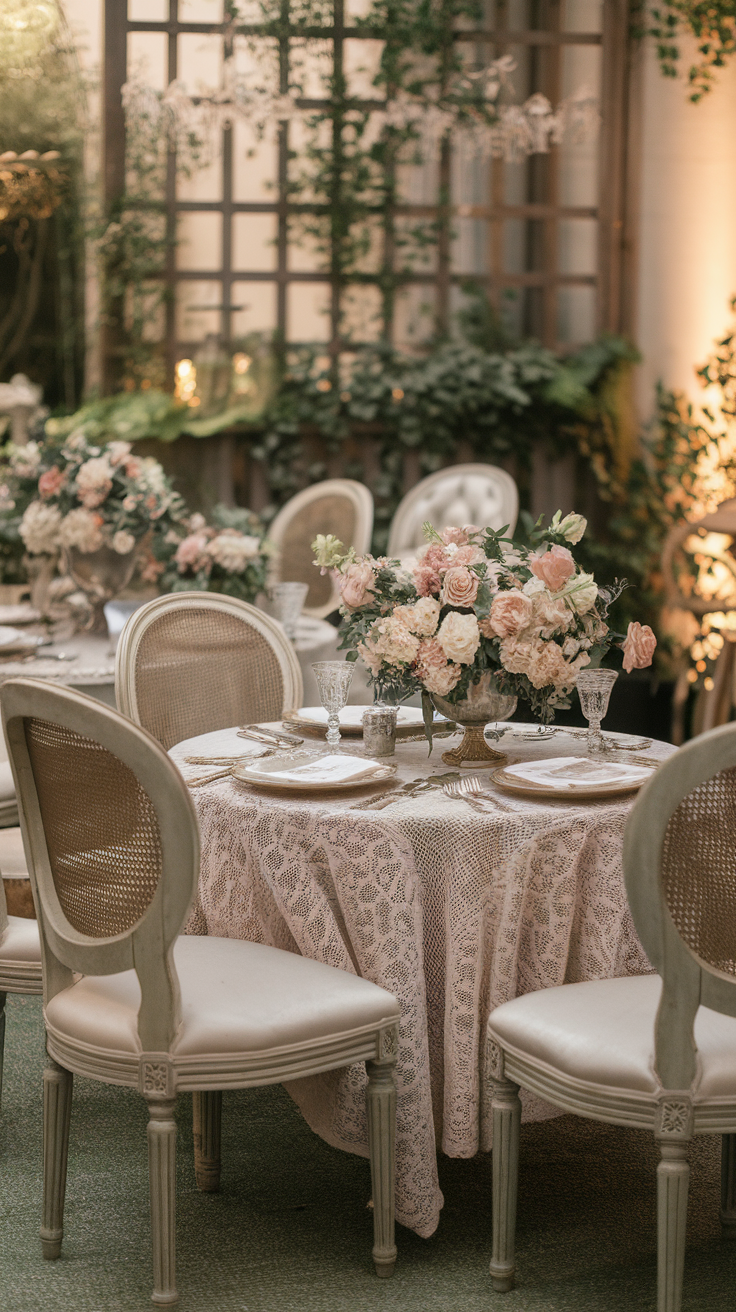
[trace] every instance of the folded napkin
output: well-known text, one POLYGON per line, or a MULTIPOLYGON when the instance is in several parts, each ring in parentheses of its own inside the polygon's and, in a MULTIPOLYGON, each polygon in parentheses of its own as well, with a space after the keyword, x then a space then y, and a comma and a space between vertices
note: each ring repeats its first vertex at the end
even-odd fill
POLYGON ((506 767, 504 774, 527 782, 552 784, 556 787, 578 788, 586 785, 627 782, 634 784, 642 781, 649 776, 650 770, 644 767, 615 762, 597 762, 589 758, 559 757, 518 764, 506 767))
POLYGON ((307 781, 326 784, 347 781, 356 781, 363 778, 369 778, 382 768, 380 761, 337 754, 333 754, 320 757, 305 764, 282 770, 269 771, 269 778, 291 780, 296 782, 307 781))

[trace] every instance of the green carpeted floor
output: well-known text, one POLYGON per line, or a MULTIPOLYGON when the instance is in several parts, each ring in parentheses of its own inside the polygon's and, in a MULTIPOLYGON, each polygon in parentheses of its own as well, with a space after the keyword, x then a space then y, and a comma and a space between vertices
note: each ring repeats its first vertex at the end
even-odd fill
MULTIPOLYGON (((510 1295, 493 1295, 489 1282, 490 1159, 440 1161, 446 1204, 438 1232, 428 1242, 398 1228, 399 1259, 393 1280, 381 1283, 372 1274, 368 1162, 332 1149, 312 1134, 282 1088, 226 1094, 223 1130, 223 1189, 219 1195, 201 1196, 194 1187, 190 1098, 179 1099, 178 1208, 178 1272, 183 1312, 495 1312, 655 1312, 654 1150, 651 1136, 565 1118, 523 1128, 518 1241, 519 1285, 510 1295)), ((145 1104, 136 1093, 78 1079, 75 1085, 63 1253, 59 1262, 45 1263, 40 1254, 42 1025, 39 999, 9 998, 5 1085, 0 1123, 0 1309, 4 1312, 140 1312, 151 1307, 145 1104)), ((736 1307, 736 1244, 721 1242, 718 1221, 719 1140, 706 1138, 694 1146, 684 1312, 728 1312, 736 1307)))

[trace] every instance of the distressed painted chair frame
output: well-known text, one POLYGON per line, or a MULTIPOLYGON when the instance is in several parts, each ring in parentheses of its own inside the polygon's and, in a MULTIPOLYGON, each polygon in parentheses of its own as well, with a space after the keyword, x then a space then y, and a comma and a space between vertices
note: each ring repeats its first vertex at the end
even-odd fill
MULTIPOLYGON (((166 594, 154 599, 134 612, 126 622, 117 646, 115 668, 115 689, 117 705, 121 712, 137 723, 141 723, 138 707, 136 665, 137 652, 143 637, 157 621, 174 610, 189 609, 200 610, 204 608, 239 619, 245 625, 257 631, 269 644, 277 657, 283 681, 284 695, 283 711, 301 707, 303 699, 303 683, 301 671, 293 646, 286 637, 281 627, 270 617, 255 607, 236 598, 203 591, 166 594)), ((177 690, 172 687, 172 696, 177 690)))
POLYGON ((134 969, 142 989, 138 1025, 141 1054, 109 1053, 47 1029, 48 1062, 44 1078, 44 1195, 41 1237, 44 1257, 57 1259, 61 1250, 73 1074, 139 1089, 147 1103, 154 1286, 152 1300, 163 1306, 177 1301, 175 1270, 175 1099, 178 1091, 207 1091, 210 1099, 221 1097, 221 1089, 267 1085, 365 1061, 368 1073, 367 1106, 374 1207, 374 1262, 378 1276, 391 1276, 394 1267, 395 1069, 398 1047, 398 1007, 377 1025, 248 1054, 177 1059, 174 1043, 181 1017, 180 987, 172 951, 188 913, 198 884, 200 844, 196 812, 184 780, 159 743, 142 728, 85 694, 32 679, 8 680, 0 690, 3 723, 21 808, 24 845, 38 913, 43 962, 44 1004, 73 983, 74 975, 108 975, 134 969), (158 885, 145 912, 129 930, 108 938, 92 938, 74 929, 64 913, 55 887, 24 725, 26 717, 51 722, 97 742, 130 769, 153 805, 160 832, 162 867, 158 885))
MULTIPOLYGON (((277 549, 269 571, 269 583, 273 584, 288 579, 288 566, 284 566, 281 555, 281 548, 288 528, 296 516, 317 501, 336 496, 346 498, 352 505, 355 512, 355 525, 351 541, 344 544, 346 548, 352 546, 358 556, 368 553, 370 547, 373 527, 374 507, 372 494, 365 485, 354 480, 338 478, 324 481, 307 487, 288 500, 274 518, 268 530, 268 537, 277 549)), ((319 606, 304 605, 304 615, 322 619, 336 609, 340 601, 339 593, 335 585, 330 599, 319 606)))
POLYGON ((736 1238, 736 1086, 730 1099, 709 1099, 696 1095, 697 1056, 693 1025, 700 1005, 736 1018, 736 977, 714 968, 694 953, 679 934, 667 904, 661 880, 662 852, 667 826, 678 805, 699 785, 723 770, 736 768, 736 725, 728 724, 692 740, 661 766, 639 795, 626 826, 623 855, 626 890, 636 929, 650 960, 664 983, 654 1031, 655 1070, 662 1086, 659 1095, 595 1086, 595 1093, 558 1071, 536 1063, 533 1056, 505 1049, 490 1017, 488 1034, 490 1063, 493 1074, 493 1253, 490 1269, 497 1292, 513 1289, 520 1116, 519 1086, 536 1093, 567 1112, 608 1123, 652 1130, 660 1148, 657 1191, 658 1235, 658 1312, 681 1312, 689 1175, 688 1146, 693 1134, 719 1133, 723 1136, 721 1221, 724 1237, 736 1238))
MULTIPOLYGON (((424 545, 423 540, 416 541, 416 532, 411 531, 417 503, 438 490, 446 483, 459 477, 477 478, 500 489, 502 506, 497 525, 489 526, 498 529, 508 524, 509 537, 513 532, 518 517, 519 497, 515 481, 507 472, 499 467, 483 463, 470 463, 445 467, 424 478, 405 495, 397 508, 390 527, 387 550, 388 557, 405 555, 424 545)), ((434 524, 438 530, 447 524, 434 524)))

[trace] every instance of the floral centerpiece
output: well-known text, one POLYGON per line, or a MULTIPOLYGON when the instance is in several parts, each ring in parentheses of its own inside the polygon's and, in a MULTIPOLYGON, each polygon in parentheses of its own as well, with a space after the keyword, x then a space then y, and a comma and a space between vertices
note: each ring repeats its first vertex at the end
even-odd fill
POLYGON ((173 527, 157 545, 154 554, 159 557, 160 585, 165 591, 205 590, 227 594, 251 603, 266 589, 268 562, 273 549, 265 536, 263 525, 255 514, 245 509, 216 506, 213 512, 213 524, 208 525, 201 514, 194 514, 173 527))
POLYGON ((129 441, 112 441, 98 447, 79 430, 63 435, 52 430, 44 441, 18 446, 8 443, 0 459, 0 508, 13 522, 29 556, 56 560, 62 554, 68 571, 91 600, 93 612, 90 626, 94 631, 107 632, 102 606, 130 580, 136 563, 136 550, 144 538, 162 537, 186 510, 157 460, 135 456, 129 441))
POLYGON ((343 648, 348 648, 347 659, 363 658, 378 698, 397 702, 420 691, 429 740, 434 698, 457 709, 456 719, 481 682, 501 693, 526 700, 543 723, 550 721, 556 708, 567 706, 580 669, 600 663, 613 641, 623 644, 625 669, 650 665, 657 639, 649 627, 631 623, 626 637, 613 633, 607 621, 610 606, 626 585, 623 581, 604 588, 578 566, 570 548, 580 541, 587 527, 583 516, 557 512, 546 529, 538 521, 528 546, 518 546, 489 528, 449 527, 440 532, 425 524, 428 545, 410 569, 385 558, 357 557, 332 536, 320 536, 313 542, 316 566, 333 572, 341 594, 343 648))

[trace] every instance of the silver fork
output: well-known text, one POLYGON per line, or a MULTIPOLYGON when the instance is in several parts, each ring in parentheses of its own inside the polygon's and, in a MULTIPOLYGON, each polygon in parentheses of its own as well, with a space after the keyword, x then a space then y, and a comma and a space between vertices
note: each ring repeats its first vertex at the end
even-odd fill
POLYGON ((500 809, 514 814, 515 808, 499 800, 484 788, 484 780, 479 776, 468 776, 459 780, 443 784, 443 791, 447 796, 461 799, 481 810, 486 810, 482 802, 487 802, 500 809), (481 796, 483 801, 478 800, 481 796))

